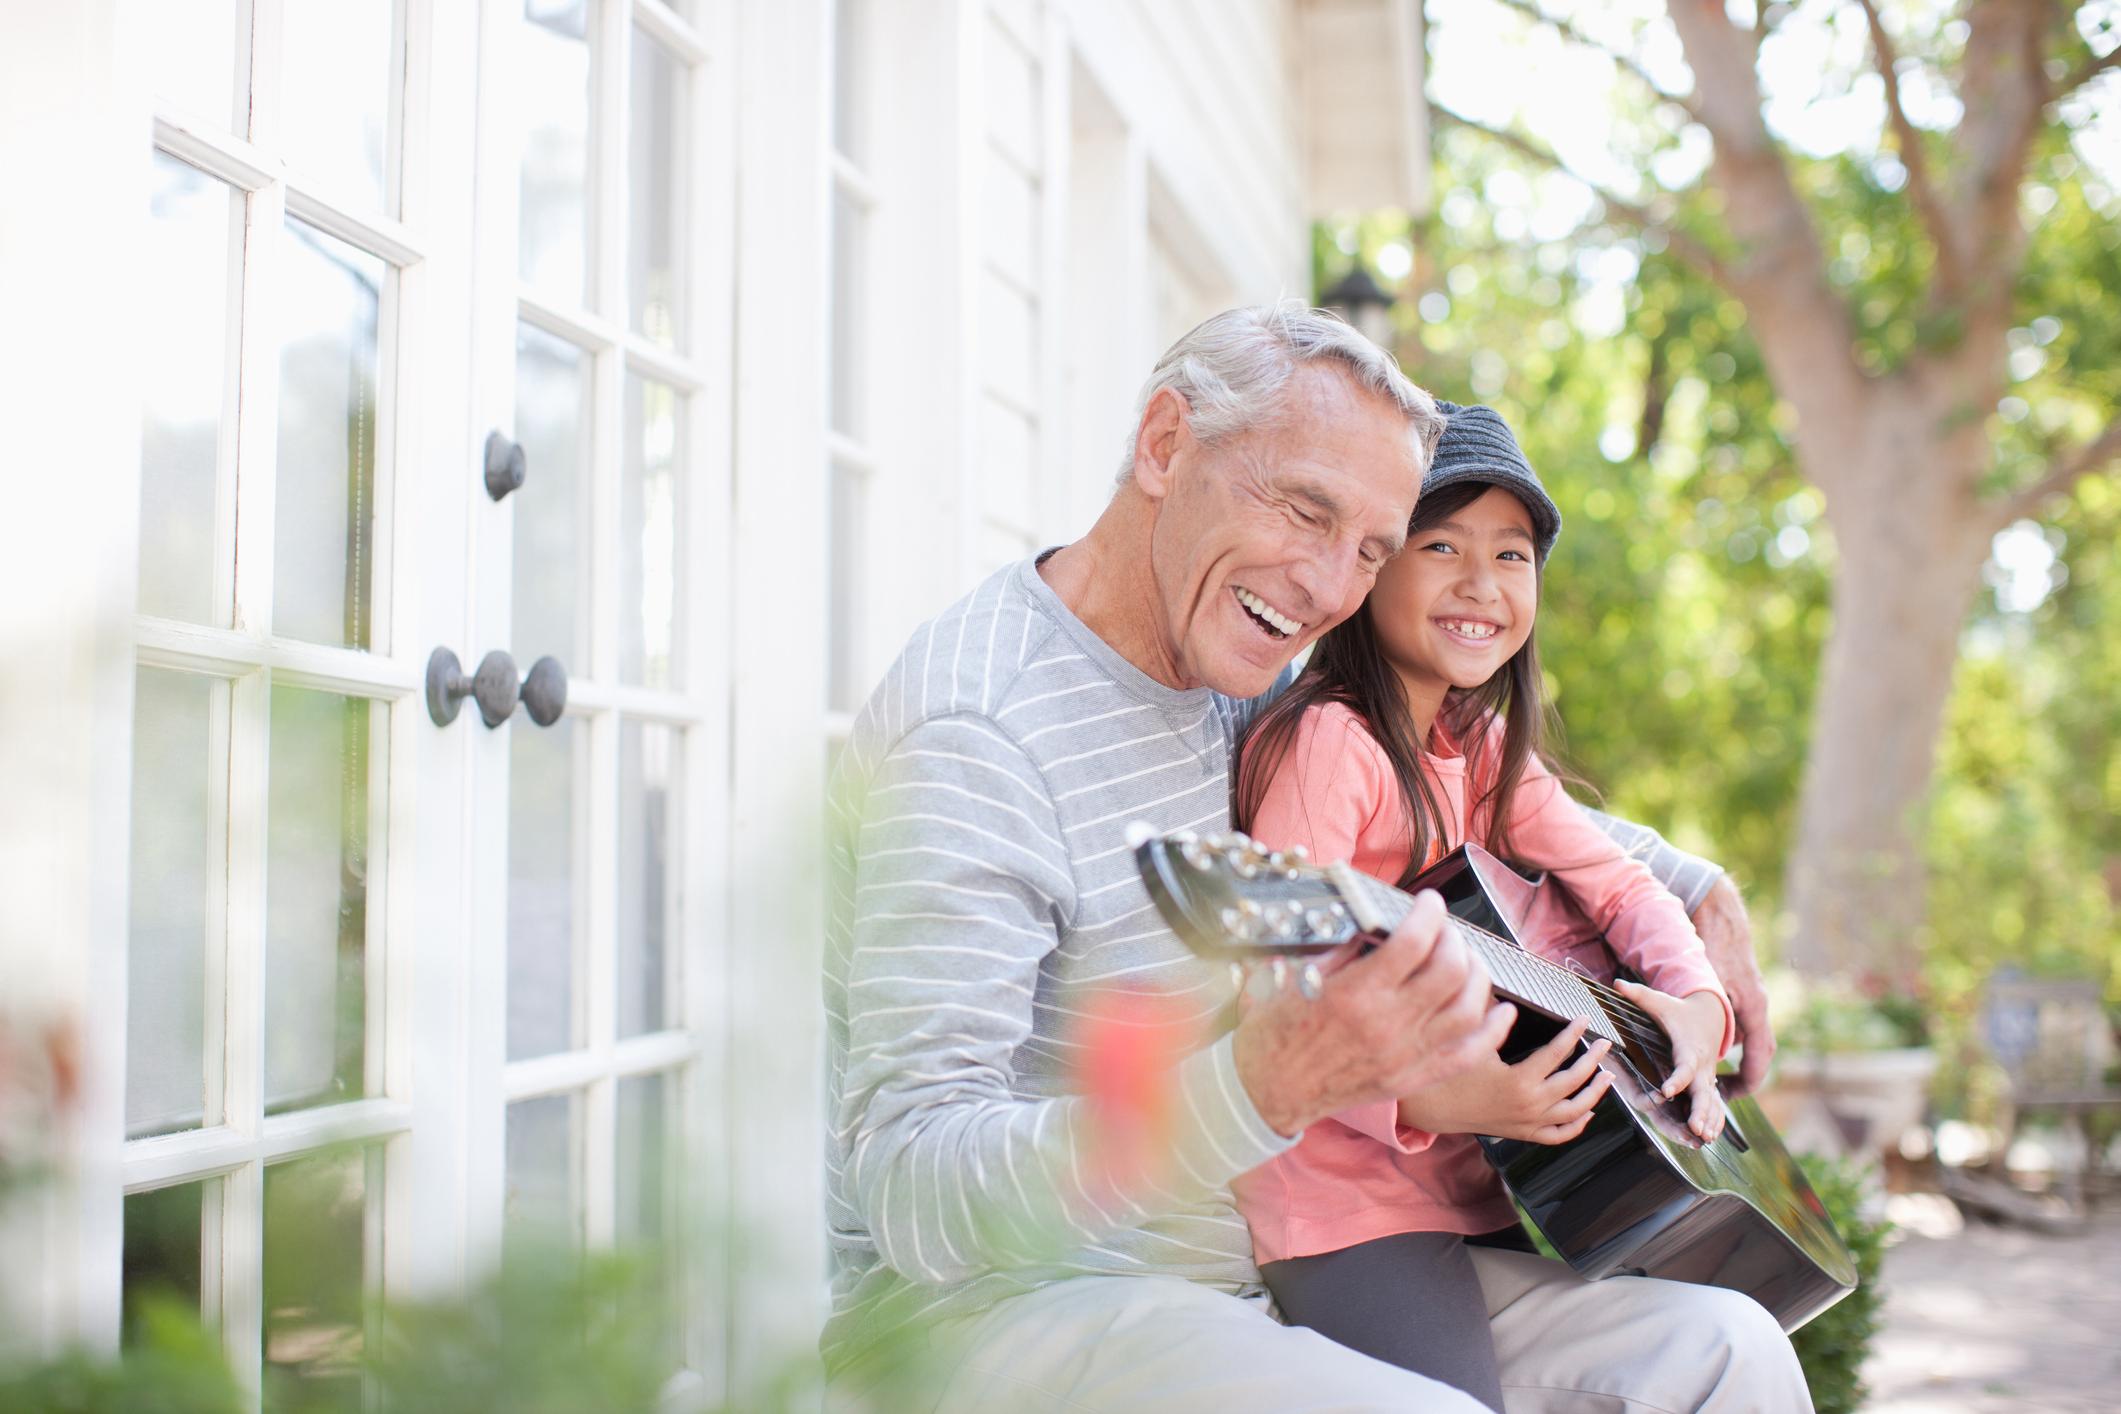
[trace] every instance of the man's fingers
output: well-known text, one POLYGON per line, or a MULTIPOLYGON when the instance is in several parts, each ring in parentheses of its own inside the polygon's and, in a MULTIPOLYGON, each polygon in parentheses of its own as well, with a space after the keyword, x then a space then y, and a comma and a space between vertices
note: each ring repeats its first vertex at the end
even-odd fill
POLYGON ((1442 900, 1432 889, 1416 895, 1409 910, 1365 962, 1383 984, 1402 984, 1426 973, 1432 965, 1448 970, 1471 965, 1463 944, 1446 934, 1443 924, 1446 913, 1442 900))
POLYGON ((1776 1041, 1768 1021, 1764 999, 1756 993, 1737 992, 1732 995, 1739 1037, 1743 1044, 1738 1073, 1730 1088, 1732 1095, 1750 1093, 1765 1082, 1776 1048, 1776 1041))

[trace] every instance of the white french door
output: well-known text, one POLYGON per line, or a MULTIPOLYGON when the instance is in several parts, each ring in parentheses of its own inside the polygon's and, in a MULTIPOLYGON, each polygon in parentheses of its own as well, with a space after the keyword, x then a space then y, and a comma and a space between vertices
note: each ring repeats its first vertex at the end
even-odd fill
MULTIPOLYGON (((141 339, 143 422, 120 1270, 107 1273, 126 1332, 148 1292, 178 1292, 218 1327, 240 1380, 267 1403, 283 1381, 338 1388, 356 1404, 367 1299, 460 1290, 525 1237, 695 1254, 712 1195, 682 1158, 717 1130, 724 899, 710 864, 726 850, 728 657, 722 603, 729 497, 730 139, 727 16, 705 0, 681 10, 645 0, 202 0, 185 6, 142 0, 125 13, 155 116, 141 339), (511 689, 541 660, 525 705, 432 681, 437 648, 511 689)), ((691 1258, 677 1264, 665 1346, 672 1372, 718 1365, 719 1278, 691 1258)))

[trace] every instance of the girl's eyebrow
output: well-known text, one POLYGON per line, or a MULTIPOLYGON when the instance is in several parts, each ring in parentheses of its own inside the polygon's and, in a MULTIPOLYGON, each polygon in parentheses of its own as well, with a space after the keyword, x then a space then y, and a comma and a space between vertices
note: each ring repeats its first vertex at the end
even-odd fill
MULTIPOLYGON (((1449 520, 1435 523, 1425 529, 1453 532, 1462 535, 1471 535, 1471 530, 1462 523, 1449 520)), ((1503 537, 1521 540, 1527 543, 1533 543, 1531 532, 1515 526, 1508 526, 1497 533, 1503 537)))

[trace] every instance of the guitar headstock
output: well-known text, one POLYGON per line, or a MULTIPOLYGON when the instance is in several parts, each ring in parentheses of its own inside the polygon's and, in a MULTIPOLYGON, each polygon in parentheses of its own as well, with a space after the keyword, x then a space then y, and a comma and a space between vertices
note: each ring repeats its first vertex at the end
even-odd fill
POLYGON ((1164 920, 1190 949, 1203 957, 1236 960, 1325 953, 1379 927, 1379 922, 1345 865, 1316 866, 1301 847, 1284 852, 1267 850, 1240 832, 1198 835, 1188 830, 1160 836, 1143 825, 1128 831, 1142 877, 1164 920))

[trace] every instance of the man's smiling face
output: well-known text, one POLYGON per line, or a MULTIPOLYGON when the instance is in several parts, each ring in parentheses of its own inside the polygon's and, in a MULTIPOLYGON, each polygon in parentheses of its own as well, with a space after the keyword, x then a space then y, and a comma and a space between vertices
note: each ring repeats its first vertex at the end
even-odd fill
POLYGON ((1356 610, 1384 563, 1402 547, 1420 482, 1422 467, 1405 415, 1389 399, 1363 389, 1332 363, 1303 366, 1290 380, 1276 417, 1210 447, 1194 441, 1176 394, 1163 393, 1149 411, 1150 424, 1162 418, 1155 461, 1137 456, 1136 481, 1158 505, 1150 555, 1165 655, 1174 680, 1245 698, 1263 693, 1297 653, 1356 610))

